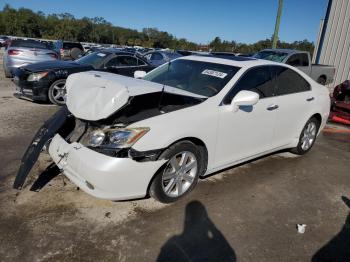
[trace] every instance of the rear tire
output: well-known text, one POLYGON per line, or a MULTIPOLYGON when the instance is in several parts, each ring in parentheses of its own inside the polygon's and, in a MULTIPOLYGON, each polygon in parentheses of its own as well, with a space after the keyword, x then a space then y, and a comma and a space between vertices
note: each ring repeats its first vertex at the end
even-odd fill
POLYGON ((310 151, 315 142, 318 131, 320 126, 320 122, 314 117, 313 117, 308 120, 303 129, 300 135, 298 145, 294 148, 290 150, 293 153, 298 155, 302 155, 310 151))
POLYGON ((70 52, 70 57, 74 60, 78 59, 82 54, 83 53, 82 50, 81 50, 78 48, 75 47, 71 49, 70 52))
POLYGON ((322 85, 325 85, 326 83, 326 77, 322 76, 320 76, 317 80, 318 83, 322 85))
POLYGON ((152 197, 162 203, 169 203, 174 202, 183 197, 193 190, 198 181, 198 177, 204 173, 206 169, 205 158, 201 149, 201 148, 189 141, 182 141, 171 146, 161 154, 160 159, 169 159, 157 173, 151 183, 149 192, 152 197))
POLYGON ((62 79, 55 81, 50 87, 48 91, 48 97, 51 103, 61 106, 65 104, 65 100, 64 97, 66 94, 66 86, 65 88, 66 79, 62 79))

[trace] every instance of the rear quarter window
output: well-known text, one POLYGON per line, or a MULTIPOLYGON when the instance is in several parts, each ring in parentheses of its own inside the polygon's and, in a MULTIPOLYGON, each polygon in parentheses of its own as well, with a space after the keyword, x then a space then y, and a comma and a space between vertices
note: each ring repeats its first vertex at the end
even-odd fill
POLYGON ((301 76, 296 72, 295 71, 285 67, 275 67, 273 68, 276 78, 276 95, 283 95, 296 93, 303 92, 311 90, 311 85, 301 76))

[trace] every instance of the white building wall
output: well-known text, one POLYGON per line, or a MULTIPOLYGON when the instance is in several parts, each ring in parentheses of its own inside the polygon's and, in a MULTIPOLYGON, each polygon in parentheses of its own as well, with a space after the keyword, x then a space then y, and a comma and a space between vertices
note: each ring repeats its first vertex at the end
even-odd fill
POLYGON ((329 18, 323 42, 323 44, 318 41, 316 47, 315 51, 321 48, 319 63, 322 64, 334 65, 336 68, 336 73, 334 81, 331 85, 331 88, 341 83, 346 80, 350 80, 350 0, 333 0, 330 11, 329 18))

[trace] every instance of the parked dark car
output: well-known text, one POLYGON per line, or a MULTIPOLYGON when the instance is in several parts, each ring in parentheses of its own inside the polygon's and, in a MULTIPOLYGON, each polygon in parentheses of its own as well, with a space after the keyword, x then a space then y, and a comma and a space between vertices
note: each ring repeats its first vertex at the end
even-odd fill
POLYGON ((62 60, 38 63, 18 68, 15 72, 14 82, 17 86, 18 95, 30 98, 36 101, 49 101, 57 105, 61 105, 65 104, 65 93, 66 95, 65 83, 67 78, 70 74, 80 72, 92 70, 105 71, 123 75, 133 77, 135 71, 139 70, 147 72, 155 68, 142 58, 131 53, 106 49, 106 50, 95 52, 74 61, 62 61, 62 60))
POLYGON ((5 36, 0 36, 0 48, 6 45, 3 44, 5 43, 8 38, 9 40, 9 37, 5 36))
POLYGON ((84 53, 84 49, 81 43, 77 42, 72 42, 62 41, 60 40, 55 42, 55 49, 60 55, 62 60, 75 60, 81 57, 84 53))
POLYGON ((2 44, 2 47, 6 48, 4 49, 7 50, 7 49, 10 44, 12 40, 11 38, 8 38, 6 39, 5 40, 2 44))

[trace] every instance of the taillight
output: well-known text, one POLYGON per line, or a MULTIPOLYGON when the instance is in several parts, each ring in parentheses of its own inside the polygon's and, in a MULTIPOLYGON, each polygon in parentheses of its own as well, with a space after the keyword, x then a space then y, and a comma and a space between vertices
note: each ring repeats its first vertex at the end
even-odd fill
POLYGON ((18 54, 22 53, 22 51, 14 49, 10 50, 8 50, 8 55, 20 55, 18 54))
POLYGON ((55 59, 58 59, 58 55, 55 53, 48 53, 49 56, 55 59))

